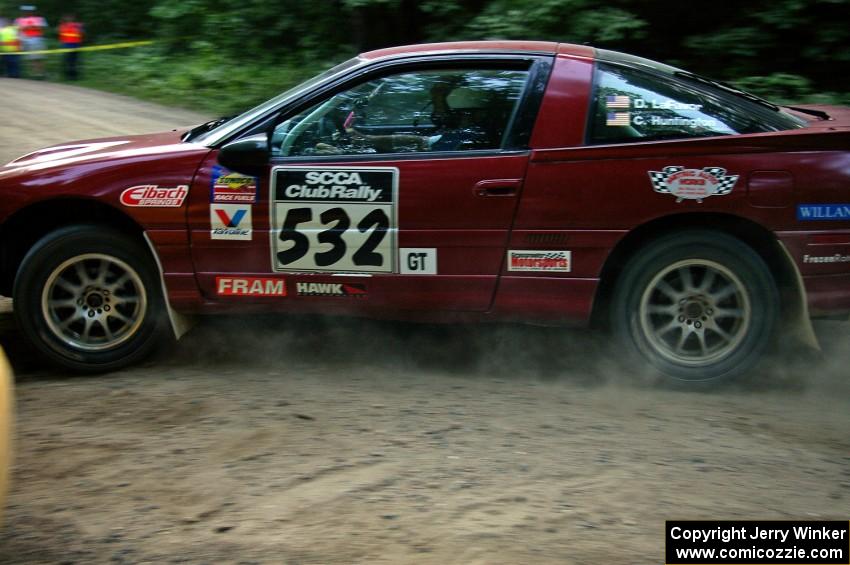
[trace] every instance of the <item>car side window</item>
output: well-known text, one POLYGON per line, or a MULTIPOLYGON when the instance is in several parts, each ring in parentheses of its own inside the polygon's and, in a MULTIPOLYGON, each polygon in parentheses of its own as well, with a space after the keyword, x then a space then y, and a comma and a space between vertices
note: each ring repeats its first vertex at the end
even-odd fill
POLYGON ((272 149, 275 156, 351 155, 415 152, 482 150, 501 148, 512 117, 519 105, 528 77, 528 70, 490 69, 457 69, 423 70, 383 76, 362 83, 311 106, 279 124, 273 133, 272 149))
POLYGON ((592 113, 590 118, 589 141, 593 144, 616 143, 713 136, 772 131, 776 128, 760 121, 751 113, 713 92, 705 91, 672 76, 663 77, 622 66, 599 63, 596 70, 592 113))

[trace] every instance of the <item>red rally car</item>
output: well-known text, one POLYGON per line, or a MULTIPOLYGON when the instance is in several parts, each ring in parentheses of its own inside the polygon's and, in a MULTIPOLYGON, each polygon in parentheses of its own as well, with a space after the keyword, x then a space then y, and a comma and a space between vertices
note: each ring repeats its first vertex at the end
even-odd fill
POLYGON ((213 121, 186 131, 76 142, 33 152, 0 168, 0 294, 12 295, 19 327, 48 359, 75 370, 111 370, 142 358, 169 331, 179 336, 189 315, 248 311, 315 312, 430 321, 519 321, 557 325, 597 325, 609 328, 621 354, 679 382, 727 380, 751 369, 780 331, 814 343, 810 318, 850 314, 850 110, 836 107, 781 107, 702 76, 625 54, 567 44, 506 41, 417 45, 365 53, 236 117, 213 121))

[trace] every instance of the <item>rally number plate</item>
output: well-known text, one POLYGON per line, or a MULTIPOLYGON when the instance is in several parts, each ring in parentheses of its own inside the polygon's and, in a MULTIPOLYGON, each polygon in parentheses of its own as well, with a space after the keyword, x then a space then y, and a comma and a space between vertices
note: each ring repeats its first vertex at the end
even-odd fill
POLYGON ((273 271, 388 273, 396 272, 395 258, 396 254, 398 169, 390 167, 302 167, 282 166, 272 168, 270 187, 270 233, 273 271))

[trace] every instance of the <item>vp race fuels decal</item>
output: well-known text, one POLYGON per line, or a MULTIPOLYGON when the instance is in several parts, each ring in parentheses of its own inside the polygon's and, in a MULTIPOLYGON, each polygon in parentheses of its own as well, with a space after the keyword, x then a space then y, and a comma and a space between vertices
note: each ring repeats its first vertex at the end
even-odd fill
POLYGON ((211 201, 223 203, 256 203, 257 181, 256 177, 248 176, 233 172, 219 165, 215 165, 212 170, 211 181, 211 201))
POLYGON ((299 271, 386 273, 396 272, 396 220, 398 169, 391 167, 282 167, 273 167, 271 174, 270 195, 272 269, 276 272, 299 271))

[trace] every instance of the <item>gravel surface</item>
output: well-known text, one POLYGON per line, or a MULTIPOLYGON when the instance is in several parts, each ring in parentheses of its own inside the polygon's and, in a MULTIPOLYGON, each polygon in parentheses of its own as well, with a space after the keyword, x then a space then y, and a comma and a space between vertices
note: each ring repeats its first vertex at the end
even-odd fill
MULTIPOLYGON (((537 563, 661 563, 664 519, 847 519, 850 506, 850 333, 845 323, 819 324, 826 351, 821 355, 788 352, 769 362, 745 384, 704 394, 660 389, 616 365, 601 338, 587 332, 510 326, 429 326, 322 318, 225 318, 205 320, 178 345, 141 366, 108 375, 75 377, 46 366, 22 341, 8 313, 0 316, 0 340, 16 369, 18 405, 17 457, 0 540, 0 562, 15 563, 537 563)), ((20 83, 28 88, 0 80, 3 113, 12 107, 6 92, 17 93, 15 112, 49 107, 70 121, 54 121, 45 143, 116 132, 113 128, 161 129, 159 123, 118 120, 176 115, 125 99, 41 83, 20 83), (73 118, 93 125, 83 136, 73 118)), ((29 137, 3 121, 1 150, 29 137)))
POLYGON ((83 139, 153 132, 201 123, 209 119, 204 114, 169 108, 121 96, 68 85, 29 80, 0 78, 0 164, 6 163, 24 154, 45 146, 83 139))

